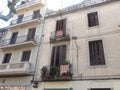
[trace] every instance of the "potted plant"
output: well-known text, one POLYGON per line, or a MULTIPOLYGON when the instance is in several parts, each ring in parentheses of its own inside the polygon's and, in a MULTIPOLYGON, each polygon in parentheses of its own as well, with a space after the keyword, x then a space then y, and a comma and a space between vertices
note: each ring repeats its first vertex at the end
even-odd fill
POLYGON ((47 78, 48 70, 49 69, 45 66, 43 66, 41 70, 41 78, 43 79, 47 78))

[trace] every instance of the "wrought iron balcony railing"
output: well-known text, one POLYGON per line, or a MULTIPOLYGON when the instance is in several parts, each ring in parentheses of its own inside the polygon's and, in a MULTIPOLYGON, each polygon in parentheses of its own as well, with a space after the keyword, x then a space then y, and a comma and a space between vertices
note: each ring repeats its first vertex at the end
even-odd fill
POLYGON ((19 18, 11 21, 11 26, 14 25, 22 23, 32 22, 34 19, 39 19, 41 16, 41 14, 37 14, 39 15, 31 15, 24 17, 20 19, 19 18))
POLYGON ((51 32, 50 40, 50 44, 51 43, 62 41, 69 41, 70 39, 70 37, 68 33, 64 33, 63 31, 56 31, 58 32, 55 31, 53 32, 51 32))
POLYGON ((72 79, 72 75, 71 66, 70 64, 65 64, 67 65, 61 65, 57 67, 58 66, 43 66, 41 70, 41 79, 44 81, 48 81, 61 80, 71 80, 72 79))
POLYGON ((9 63, 1 64, 0 67, 0 76, 14 75, 25 75, 30 74, 30 63, 28 62, 22 62, 18 63, 9 63))
POLYGON ((36 45, 39 41, 39 40, 37 36, 36 35, 34 36, 25 35, 23 36, 18 37, 15 39, 14 37, 13 41, 11 38, 9 39, 2 40, 1 46, 13 45, 14 44, 19 44, 23 43, 24 44, 26 42, 33 41, 36 45))

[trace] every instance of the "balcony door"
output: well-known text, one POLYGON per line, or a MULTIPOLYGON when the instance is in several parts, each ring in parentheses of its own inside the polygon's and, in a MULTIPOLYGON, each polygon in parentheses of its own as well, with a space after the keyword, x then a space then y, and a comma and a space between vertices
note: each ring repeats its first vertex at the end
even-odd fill
POLYGON ((62 36, 66 34, 66 19, 61 19, 63 20, 58 20, 56 24, 56 30, 55 35, 58 36, 62 36))
POLYGON ((21 15, 19 16, 18 17, 17 23, 21 23, 24 15, 21 15))
POLYGON ((40 17, 40 10, 37 10, 33 12, 33 19, 35 19, 39 17, 40 17))
POLYGON ((11 39, 10 44, 15 44, 17 38, 18 32, 14 32, 16 33, 13 33, 11 39))
POLYGON ((36 28, 30 28, 28 32, 27 40, 34 40, 35 32, 36 32, 36 28))
POLYGON ((9 63, 11 57, 11 53, 8 53, 4 55, 3 62, 1 63, 9 63))
POLYGON ((58 67, 65 62, 66 56, 66 45, 61 45, 63 46, 57 46, 52 48, 52 52, 51 61, 51 66, 55 66, 58 67))

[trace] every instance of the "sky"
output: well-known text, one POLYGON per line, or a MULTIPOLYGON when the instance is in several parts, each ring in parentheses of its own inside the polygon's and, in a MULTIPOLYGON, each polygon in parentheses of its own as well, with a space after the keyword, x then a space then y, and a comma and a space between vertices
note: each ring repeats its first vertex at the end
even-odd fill
MULTIPOLYGON (((57 10, 61 8, 67 7, 75 4, 81 3, 83 0, 47 0, 48 2, 47 7, 53 10, 57 10)), ((0 0, 0 5, 1 3, 0 8, 0 14, 2 12, 3 15, 7 15, 9 11, 8 7, 7 6, 7 0, 0 0)), ((2 28, 8 26, 10 23, 11 19, 7 22, 6 22, 2 20, 0 20, 0 28, 2 28)))

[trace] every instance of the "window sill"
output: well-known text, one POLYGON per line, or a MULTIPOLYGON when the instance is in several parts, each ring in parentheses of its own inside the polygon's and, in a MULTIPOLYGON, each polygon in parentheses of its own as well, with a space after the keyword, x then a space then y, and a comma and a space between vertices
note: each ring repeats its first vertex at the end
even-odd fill
POLYGON ((89 27, 88 26, 88 30, 98 28, 100 28, 100 25, 95 26, 89 27))
POLYGON ((106 68, 108 66, 106 65, 95 65, 91 66, 93 65, 89 65, 90 69, 97 68, 106 68))

